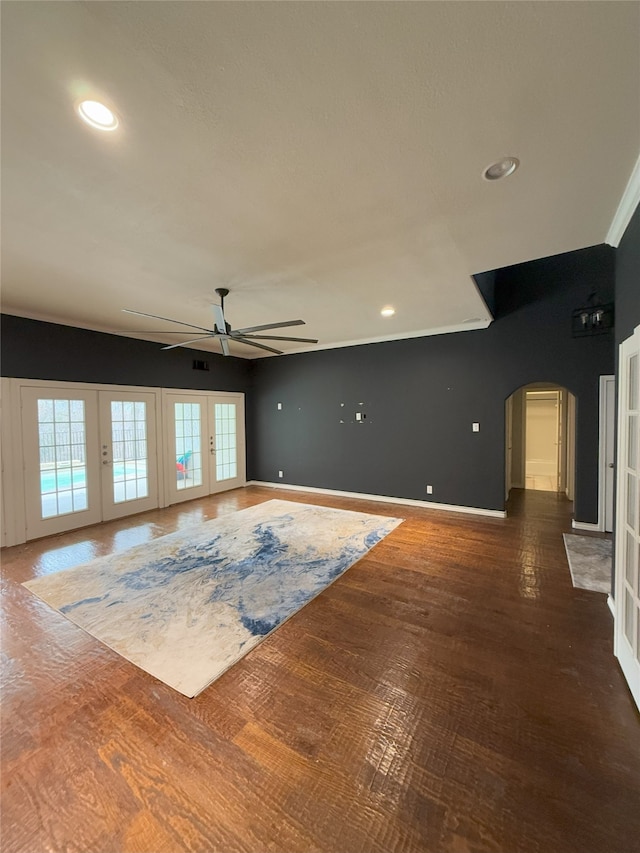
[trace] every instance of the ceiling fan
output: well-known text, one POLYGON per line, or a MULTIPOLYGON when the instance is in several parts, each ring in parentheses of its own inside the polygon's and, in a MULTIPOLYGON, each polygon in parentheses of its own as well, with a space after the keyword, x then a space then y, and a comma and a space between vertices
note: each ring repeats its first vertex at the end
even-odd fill
MULTIPOLYGON (((306 343, 319 343, 316 339, 254 334, 254 333, 269 330, 306 324, 304 320, 293 320, 261 325, 234 330, 226 320, 224 312, 224 299, 229 294, 229 290, 225 288, 218 288, 214 290, 220 299, 220 305, 213 304, 214 324, 214 329, 197 326, 177 320, 128 309, 121 309, 126 313, 163 320, 198 330, 207 333, 199 337, 178 343, 162 347, 163 351, 189 345, 209 338, 219 338, 223 355, 230 356, 229 341, 236 341, 277 354, 282 354, 282 350, 257 342, 258 340, 283 341, 306 343)), ((186 331, 173 331, 161 330, 165 334, 190 334, 186 331)))

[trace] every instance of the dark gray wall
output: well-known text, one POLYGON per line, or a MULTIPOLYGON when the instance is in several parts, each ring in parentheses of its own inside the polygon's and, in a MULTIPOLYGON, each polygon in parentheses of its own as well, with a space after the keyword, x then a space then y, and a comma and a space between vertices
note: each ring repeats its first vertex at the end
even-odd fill
POLYGON ((477 274, 473 276, 479 291, 492 316, 495 316, 496 306, 496 295, 495 291, 497 271, 494 270, 477 274))
POLYGON ((616 341, 616 347, 633 333, 634 328, 640 324, 640 207, 638 207, 628 226, 616 252, 615 281, 616 325, 615 337, 616 341))
POLYGON ((26 319, 9 315, 1 315, 1 375, 7 377, 89 382, 98 383, 243 392, 247 390, 249 364, 246 360, 183 348, 164 352, 161 344, 131 339, 72 327, 26 319), (193 359, 208 360, 211 369, 207 372, 193 370, 193 359))
POLYGON ((571 314, 596 289, 603 300, 614 300, 614 250, 604 245, 512 267, 497 273, 495 283, 495 322, 486 330, 337 349, 256 361, 253 366, 253 391, 249 398, 249 473, 252 478, 277 482, 280 469, 287 483, 495 509, 504 507, 504 401, 516 388, 534 381, 554 382, 571 390, 577 399, 576 519, 587 522, 597 521, 598 408, 599 376, 613 372, 613 335, 578 339, 571 338, 571 314), (368 415, 364 423, 356 423, 354 415, 359 409, 368 415), (482 431, 473 434, 471 424, 479 420, 482 431), (425 484, 433 484, 433 495, 427 498, 425 484))

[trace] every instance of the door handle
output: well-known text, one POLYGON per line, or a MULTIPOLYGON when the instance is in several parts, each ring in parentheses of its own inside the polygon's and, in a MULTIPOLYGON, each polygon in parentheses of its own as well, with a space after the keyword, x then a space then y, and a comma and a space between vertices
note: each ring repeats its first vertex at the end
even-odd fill
POLYGON ((609 468, 613 469, 614 467, 614 463, 609 463, 608 466, 609 468))

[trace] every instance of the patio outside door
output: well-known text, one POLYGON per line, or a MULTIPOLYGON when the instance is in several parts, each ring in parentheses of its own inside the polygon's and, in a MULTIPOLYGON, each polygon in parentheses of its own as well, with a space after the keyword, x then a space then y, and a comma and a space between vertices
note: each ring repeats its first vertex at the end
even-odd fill
POLYGON ((21 391, 27 539, 48 535, 155 508, 159 504, 156 450, 156 397, 153 393, 118 391, 73 390, 68 387, 24 387, 21 391))
POLYGON ((100 461, 103 519, 108 520, 156 508, 158 504, 158 475, 156 433, 156 397, 154 393, 115 391, 99 391, 100 447, 100 461))
POLYGON ((21 393, 26 529, 28 540, 99 522, 101 518, 100 473, 96 397, 96 391, 49 387, 23 387, 21 393))
POLYGON ((244 404, 242 395, 221 395, 166 391, 165 396, 165 416, 168 432, 166 444, 167 496, 170 504, 204 496, 244 485, 246 480, 245 468, 244 404))

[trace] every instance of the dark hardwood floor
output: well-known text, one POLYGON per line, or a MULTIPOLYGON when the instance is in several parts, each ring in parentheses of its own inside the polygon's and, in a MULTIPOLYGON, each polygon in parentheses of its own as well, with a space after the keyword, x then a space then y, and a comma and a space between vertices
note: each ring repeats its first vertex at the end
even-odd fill
POLYGON ((503 851, 507 853, 631 853, 640 850, 640 721, 612 653, 612 618, 602 594, 572 589, 561 533, 570 530, 570 503, 548 492, 514 492, 509 519, 500 520, 255 487, 22 545, 3 551, 2 848, 6 853, 164 851, 328 851, 337 853, 415 851, 503 851), (39 601, 21 582, 274 497, 405 517, 406 521, 342 577, 195 699, 188 699, 144 673, 39 601))

